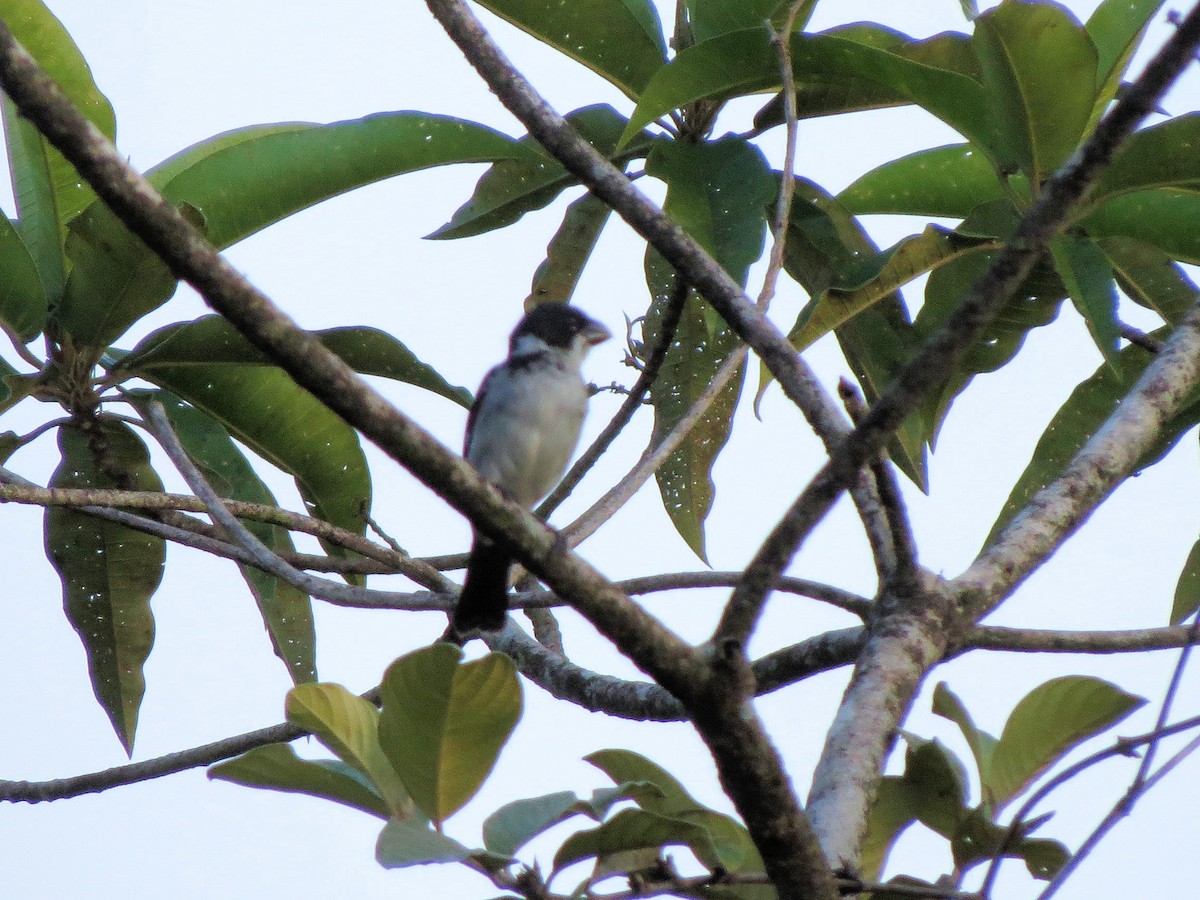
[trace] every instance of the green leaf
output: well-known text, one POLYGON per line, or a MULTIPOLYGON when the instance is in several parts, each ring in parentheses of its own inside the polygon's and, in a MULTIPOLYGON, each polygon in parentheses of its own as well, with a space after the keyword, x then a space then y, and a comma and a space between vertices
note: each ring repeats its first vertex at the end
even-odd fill
POLYGON ((863 175, 838 195, 838 199, 851 214, 893 214, 938 217, 964 218, 980 204, 1002 199, 1004 194, 995 170, 985 155, 969 144, 954 144, 913 153, 886 163, 863 175))
POLYGON ((1119 236, 1135 238, 1157 247, 1172 258, 1182 262, 1200 265, 1200 195, 1192 192, 1168 189, 1146 190, 1111 198, 1090 212, 1081 224, 1094 239, 1119 236))
POLYGON ((860 864, 863 880, 875 880, 879 878, 886 863, 890 850, 903 831, 917 819, 911 804, 911 788, 900 776, 885 776, 882 781, 868 816, 866 832, 862 843, 860 864))
POLYGON ((583 270, 612 211, 607 204, 589 193, 570 204, 559 228, 547 246, 547 256, 535 271, 526 305, 547 302, 569 303, 583 270))
POLYGON ((1088 204, 1093 206, 1115 196, 1143 190, 1167 187, 1185 188, 1194 193, 1200 192, 1200 113, 1190 113, 1136 132, 1125 143, 1088 197, 1088 204))
MULTIPOLYGON (((843 79, 872 81, 894 91, 898 99, 920 105, 990 153, 997 142, 996 123, 988 110, 982 86, 968 74, 963 74, 957 53, 939 54, 938 63, 921 62, 917 42, 906 42, 903 53, 828 34, 796 34, 790 44, 796 81, 836 82, 843 79)), ((626 130, 626 140, 659 117, 679 107, 702 100, 717 100, 780 88, 778 57, 764 27, 729 33, 684 50, 656 74, 644 92, 626 130)))
POLYGON ((909 746, 906 755, 905 782, 910 788, 910 807, 917 818, 930 829, 947 838, 952 835, 966 814, 966 777, 961 763, 956 756, 936 740, 928 741, 906 736, 909 746))
MULTIPOLYGON (((547 206, 565 189, 579 182, 556 160, 544 154, 537 141, 527 135, 518 142, 528 151, 524 156, 496 161, 481 177, 469 201, 456 211, 450 221, 426 237, 439 240, 456 239, 477 235, 508 226, 527 213, 547 206)), ((565 116, 568 123, 600 153, 622 167, 631 160, 647 155, 652 144, 651 139, 644 135, 617 154, 617 145, 628 120, 609 105, 599 104, 574 110, 565 116)))
POLYGON ((656 70, 662 66, 666 50, 657 11, 649 0, 573 0, 572 4, 548 3, 543 0, 481 0, 480 5, 595 72, 613 84, 632 99, 638 96, 656 70))
POLYGON ((460 666, 461 649, 441 642, 400 658, 388 669, 381 688, 383 703, 379 729, 382 746, 416 804, 436 823, 442 822, 472 797, 489 774, 522 712, 521 688, 511 659, 497 652, 460 666))
POLYGON ((1016 852, 1025 861, 1027 869, 1032 877, 1049 882, 1071 858, 1071 853, 1061 842, 1050 839, 1027 839, 1020 842, 1016 852))
MULTIPOLYGON (((825 191, 809 181, 797 179, 783 262, 786 273, 802 285, 811 298, 820 296, 837 278, 840 272, 853 266, 856 260, 879 252, 856 219, 825 191)), ((899 294, 895 292, 841 325, 835 333, 843 353, 869 404, 876 400, 917 351, 918 343, 899 294)), ((888 444, 888 452, 893 461, 923 491, 928 490, 924 430, 919 412, 908 417, 888 444)), ((768 371, 760 366, 760 384, 756 405, 772 381, 768 371)))
POLYGON ((1103 0, 1086 23, 1086 29, 1097 51, 1097 98, 1087 132, 1091 132, 1095 123, 1117 94, 1130 58, 1143 37, 1151 19, 1162 5, 1164 0, 1103 0))
POLYGON ((10 99, 5 95, 0 98, 0 115, 3 119, 9 168, 18 216, 15 226, 35 263, 45 296, 57 302, 61 299, 66 282, 66 265, 63 243, 63 230, 60 226, 53 191, 47 154, 50 149, 33 124, 21 116, 10 99))
POLYGON ((242 755, 209 768, 207 777, 252 787, 306 794, 334 801, 385 819, 389 816, 388 806, 360 772, 341 761, 327 760, 306 760, 298 757, 292 747, 286 744, 272 744, 253 749, 242 755))
MULTIPOLYGON (((327 125, 255 126, 247 137, 232 133, 219 135, 169 159, 148 175, 170 203, 193 212, 212 245, 222 249, 293 213, 348 190, 397 175, 446 164, 529 157, 534 152, 490 128, 462 120, 413 112, 396 112, 327 125)), ((175 292, 176 280, 102 203, 88 208, 72 226, 66 249, 73 265, 59 319, 63 328, 81 342, 102 346, 117 338, 131 323, 162 304, 175 292)))
MULTIPOLYGON (((15 37, 89 121, 111 140, 115 140, 115 119, 112 106, 95 84, 88 64, 62 24, 40 0, 3 0, 0 13, 15 37)), ((41 145, 40 153, 34 145, 34 135, 28 131, 18 137, 12 134, 16 120, 10 107, 5 117, 10 139, 9 150, 14 189, 21 219, 28 216, 41 221, 34 230, 42 240, 52 237, 48 224, 52 218, 57 231, 95 199, 95 194, 70 164, 43 138, 36 139, 41 145), (53 209, 40 207, 48 198, 53 204, 53 209)), ((47 293, 54 290, 53 275, 48 269, 47 293)), ((60 246, 61 234, 53 233, 54 247, 60 246)))
POLYGON ((1103 251, 1093 241, 1070 234, 1061 234, 1052 239, 1049 246, 1056 270, 1067 288, 1074 304, 1084 318, 1091 334, 1105 361, 1115 367, 1119 335, 1116 319, 1117 299, 1112 270, 1103 251))
POLYGON ((1084 28, 1066 8, 1054 3, 1010 0, 986 12, 976 20, 973 43, 982 68, 983 83, 988 93, 987 113, 998 122, 1000 139, 991 147, 1005 168, 1019 168, 1036 187, 1063 165, 1079 144, 1095 104, 1096 49, 1084 28))
POLYGON ((611 788, 602 788, 594 790, 589 799, 580 801, 580 810, 598 821, 604 818, 615 804, 625 800, 632 800, 644 808, 652 808, 652 805, 665 796, 664 791, 654 784, 647 781, 632 781, 623 783, 611 788))
POLYGON ((520 847, 539 834, 578 812, 579 799, 573 792, 563 791, 542 796, 514 801, 501 807, 485 819, 483 826, 484 845, 491 852, 511 858, 520 847))
POLYGON ((1178 579, 1169 620, 1171 625, 1180 625, 1200 608, 1200 540, 1198 540, 1191 549, 1178 579))
MULTIPOLYGON (((1071 460, 1116 408, 1123 396, 1153 358, 1149 352, 1135 345, 1129 345, 1118 353, 1115 366, 1103 365, 1089 378, 1079 385, 1051 420, 1034 450, 1032 459, 1014 486, 985 543, 989 544, 1037 492, 1059 476, 1071 460)), ((1172 445, 1189 426, 1172 419, 1163 430, 1164 438, 1172 445)))
POLYGON ((413 806, 396 772, 384 754, 378 736, 379 713, 370 702, 349 692, 342 685, 331 683, 309 683, 295 686, 287 695, 285 710, 288 721, 312 733, 330 750, 346 763, 362 774, 387 804, 388 814, 397 818, 405 818, 412 814, 413 806))
POLYGON ((42 332, 46 322, 48 307, 48 298, 34 258, 14 225, 7 217, 0 214, 0 327, 26 343, 42 332))
MULTIPOLYGON (((275 498, 221 425, 205 414, 166 391, 130 391, 124 396, 144 412, 147 402, 157 401, 162 404, 172 428, 188 455, 198 467, 211 487, 222 497, 277 506, 275 498)), ((249 565, 238 565, 256 601, 276 654, 285 664, 295 684, 316 679, 315 636, 311 599, 306 593, 278 578, 249 565)), ((292 552, 295 548, 287 528, 262 522, 243 520, 243 525, 273 552, 292 552)))
MULTIPOLYGON (((736 281, 744 285, 749 267, 763 252, 767 208, 776 192, 774 179, 760 151, 737 137, 704 144, 664 143, 657 145, 647 162, 647 172, 669 185, 663 210, 714 256, 736 281)), ((704 524, 716 493, 710 470, 727 441, 745 372, 743 364, 678 448, 655 473, 664 506, 677 531, 702 560, 706 559, 704 524)), ((650 393, 655 412, 655 439, 665 436, 685 416, 739 342, 735 333, 691 291, 673 341, 650 393)), ((674 290, 675 270, 652 248, 646 255, 647 282, 653 300, 645 329, 648 344, 656 340, 665 306, 674 290)))
POLYGON ((717 858, 717 851, 707 830, 701 825, 676 817, 665 816, 642 809, 624 809, 596 828, 576 833, 564 841, 554 857, 554 868, 556 872, 576 862, 593 857, 599 857, 636 850, 660 848, 666 846, 688 846, 699 857, 717 858))
POLYGON ((1177 326, 1195 302, 1200 292, 1179 265, 1158 248, 1132 238, 1114 237, 1102 239, 1097 243, 1107 258, 1123 292, 1137 303, 1157 313, 1167 325, 1177 326))
MULTIPOLYGON (((62 580, 65 613, 84 644, 93 690, 127 752, 132 750, 144 685, 143 666, 154 642, 154 623, 149 601, 161 581, 165 557, 164 540, 62 507, 50 507, 45 514, 45 552, 62 580)), ((61 425, 58 438, 62 461, 50 479, 50 487, 102 489, 116 487, 148 491, 162 491, 162 483, 151 467, 146 447, 126 424, 104 418, 85 430, 73 424, 61 425), (112 473, 120 473, 121 483, 115 482, 112 473)))
POLYGON ((910 281, 965 254, 998 245, 985 244, 931 224, 920 234, 905 238, 892 247, 869 258, 856 260, 854 264, 838 272, 833 281, 801 314, 787 337, 798 351, 802 351, 830 332, 876 303, 889 297, 910 281))
MULTIPOLYGON (((685 0, 693 43, 699 43, 726 33, 760 26, 771 17, 779 7, 792 5, 784 0, 685 0)), ((798 25, 803 28, 803 17, 799 16, 798 25)), ((809 14, 814 4, 810 3, 809 14)))
MULTIPOLYGON (((144 338, 120 363, 118 368, 138 372, 161 366, 203 365, 218 363, 274 366, 268 357, 254 346, 227 320, 217 315, 208 315, 192 321, 166 325, 144 338)), ((473 397, 465 388, 449 385, 433 368, 422 362, 400 341, 379 329, 363 326, 350 326, 311 332, 328 349, 335 353, 357 373, 388 378, 423 388, 469 408, 473 397)))
POLYGON ((1145 703, 1144 699, 1125 692, 1107 681, 1085 676, 1066 676, 1051 680, 1036 688, 1023 698, 1009 716, 993 755, 989 778, 984 786, 997 811, 1022 792, 1047 769, 1056 763, 1078 744, 1116 724, 1145 703))
POLYGON ((244 361, 245 341, 214 317, 167 327, 147 337, 122 361, 119 371, 144 378, 166 389, 207 413, 231 434, 265 460, 293 476, 312 514, 359 534, 365 529, 364 506, 371 497, 370 477, 356 432, 278 368, 244 361), (204 348, 204 338, 214 341, 204 348))
POLYGON ((935 689, 932 704, 932 710, 935 714, 954 722, 959 728, 975 759, 980 782, 984 784, 988 781, 992 758, 998 741, 994 736, 976 727, 971 716, 961 701, 949 688, 945 682, 940 682, 935 689))
POLYGON ((658 788, 661 796, 649 795, 640 797, 638 802, 644 809, 669 816, 691 809, 704 808, 687 791, 676 778, 660 766, 643 756, 632 751, 617 749, 598 750, 583 759, 604 772, 617 784, 623 786, 633 783, 643 782, 651 784, 658 788))
POLYGON ((402 868, 424 864, 457 862, 467 858, 472 852, 462 844, 432 829, 428 823, 411 818, 403 820, 390 819, 378 838, 376 849, 376 859, 385 868, 402 868))

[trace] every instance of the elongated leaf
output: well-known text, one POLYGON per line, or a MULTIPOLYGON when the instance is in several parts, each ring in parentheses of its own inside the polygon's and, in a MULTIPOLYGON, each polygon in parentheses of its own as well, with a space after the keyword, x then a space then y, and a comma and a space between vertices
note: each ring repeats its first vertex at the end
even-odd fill
POLYGON ((483 828, 484 845, 491 852, 510 857, 522 846, 534 837, 572 815, 580 800, 573 792, 565 791, 511 802, 499 808, 484 821, 483 828))
POLYGON ((589 193, 574 202, 569 206, 560 226, 548 245, 546 257, 536 270, 532 281, 530 294, 526 301, 527 306, 544 302, 570 302, 583 270, 593 251, 612 211, 608 205, 589 193))
POLYGON ((678 780, 666 770, 647 758, 632 751, 619 749, 606 749, 589 754, 584 760, 604 772, 618 785, 642 782, 652 784, 660 790, 661 796, 649 795, 639 798, 639 804, 645 809, 668 816, 690 809, 701 808, 701 804, 692 797, 678 780))
POLYGON ((491 770, 522 712, 521 690, 511 658, 497 653, 460 665, 461 649, 441 642, 400 658, 387 670, 382 686, 383 705, 378 732, 385 752, 415 802, 434 823, 440 823, 464 805, 474 795, 491 770))
POLYGON ((998 740, 992 735, 978 728, 962 702, 949 688, 944 681, 936 686, 932 703, 932 710, 935 714, 954 722, 959 728, 975 759, 980 782, 984 783, 988 782, 992 757, 998 740))
POLYGON ((1154 15, 1163 4, 1163 0, 1103 0, 1095 10, 1086 24, 1086 29, 1097 51, 1097 98, 1087 132, 1090 133, 1095 123, 1115 97, 1130 59, 1154 15))
POLYGON ((917 820, 912 805, 912 788, 899 776, 885 776, 882 781, 868 817, 866 832, 862 844, 860 865, 863 879, 876 880, 880 877, 892 847, 907 827, 917 820))
MULTIPOLYGON (((46 553, 61 578, 66 615, 85 646, 93 689, 127 752, 131 753, 144 689, 143 667, 154 641, 154 622, 149 603, 161 580, 165 558, 164 540, 62 507, 50 507, 45 516, 46 553)), ((161 492, 162 483, 150 465, 146 447, 126 424, 106 419, 95 423, 87 432, 74 425, 62 425, 58 431, 62 461, 50 479, 50 487, 109 488, 118 486, 111 474, 120 473, 120 488, 161 492)))
POLYGON ((948 838, 952 836, 966 814, 967 780, 961 761, 937 740, 923 740, 906 734, 908 744, 904 779, 910 790, 910 806, 917 819, 937 833, 948 838))
POLYGON ((1165 187, 1187 188, 1194 193, 1200 191, 1200 113, 1189 113, 1134 133, 1124 145, 1089 196, 1089 204, 1097 204, 1111 197, 1136 191, 1165 187))
POLYGON ((575 0, 571 4, 548 3, 537 0, 481 0, 481 5, 602 76, 631 98, 638 96, 656 70, 663 65, 666 49, 656 7, 648 0, 575 0))
POLYGON ((66 265, 63 243, 63 232, 54 198, 48 156, 48 146, 34 125, 20 115, 12 101, 6 95, 0 98, 0 114, 3 120, 8 161, 18 216, 15 225, 36 266, 45 296, 57 302, 62 296, 66 279, 66 265))
POLYGON ((770 18, 777 8, 784 4, 784 0, 685 0, 693 43, 698 43, 729 32, 757 27, 770 18))
POLYGON ((574 834, 564 842, 555 855, 554 864, 555 871, 587 858, 604 856, 644 849, 655 849, 667 846, 687 846, 700 856, 717 857, 717 851, 708 832, 702 825, 679 818, 666 816, 640 809, 626 809, 619 812, 611 819, 596 828, 574 834))
POLYGON ((299 758, 290 745, 273 744, 256 748, 231 760, 211 767, 207 777, 248 786, 309 795, 334 801, 385 819, 389 816, 388 806, 359 771, 343 762, 332 760, 307 760, 299 758))
POLYGON ((384 868, 402 868, 424 864, 457 862, 470 856, 472 851, 457 841, 431 828, 427 822, 412 819, 400 820, 393 819, 388 821, 380 835, 376 847, 376 859, 384 868))
POLYGON ((41 333, 47 318, 48 298, 35 261, 13 223, 0 213, 0 326, 24 342, 29 341, 41 333))
POLYGON ((985 155, 968 144, 954 144, 914 153, 886 163, 863 175, 838 195, 838 199, 850 213, 857 215, 882 213, 936 217, 964 218, 980 204, 1002 199, 1003 192, 994 168, 985 155))
POLYGON ((1156 312, 1166 324, 1178 325, 1196 300, 1200 292, 1183 270, 1158 248, 1132 238, 1114 237, 1103 239, 1097 242, 1107 258, 1123 292, 1137 303, 1156 312))
POLYGON ((1200 608, 1200 540, 1198 540, 1191 549, 1178 579, 1169 620, 1171 625, 1177 625, 1185 621, 1200 608))
POLYGON ((1200 194, 1170 189, 1159 189, 1132 193, 1112 198, 1090 212, 1082 222, 1084 228, 1094 239, 1117 236, 1132 237, 1157 247, 1172 258, 1182 262, 1200 265, 1200 194))
POLYGON ((1019 168, 1038 186, 1065 162, 1079 144, 1095 104, 1096 49, 1084 28, 1065 7, 1052 3, 1021 2, 1010 0, 982 14, 976 21, 973 42, 982 67, 983 81, 989 96, 989 112, 999 122, 1001 139, 992 148, 1005 168, 1019 168))
MULTIPOLYGON (((970 76, 954 69, 961 64, 950 60, 941 68, 912 59, 903 54, 845 38, 828 35, 794 34, 791 44, 794 77, 799 81, 866 80, 885 86, 903 100, 922 106, 990 154, 997 141, 997 123, 989 115, 982 86, 970 76)), ((716 100, 780 88, 778 59, 765 27, 729 33, 682 51, 671 63, 659 70, 642 95, 623 138, 627 140, 651 122, 674 109, 701 100, 716 100)))
POLYGON ((414 807, 396 772, 384 754, 378 738, 378 712, 372 703, 351 693, 339 684, 319 683, 297 685, 288 694, 285 706, 288 721, 312 733, 344 762, 363 775, 376 793, 384 799, 390 816, 405 819, 413 813, 414 807))
MULTIPOLYGON (((166 391, 133 391, 125 396, 143 410, 150 400, 161 403, 176 435, 211 487, 222 497, 277 506, 274 497, 221 425, 208 416, 166 391)), ((256 601, 276 654, 285 664, 294 683, 312 681, 316 679, 315 636, 311 599, 303 591, 252 566, 240 565, 240 570, 256 601)), ((244 526, 274 552, 290 552, 295 549, 287 528, 262 522, 243 521, 244 526)))
MULTIPOLYGON (((364 508, 371 496, 370 478, 356 432, 282 371, 275 367, 225 360, 226 355, 235 358, 240 351, 237 342, 209 346, 209 361, 197 361, 182 352, 187 340, 180 338, 181 353, 175 358, 169 344, 161 345, 149 338, 126 359, 121 371, 136 375, 162 387, 208 414, 232 435, 263 458, 294 477, 312 514, 360 534, 365 527, 364 508)), ((212 326, 206 323, 189 332, 190 337, 212 326)))
MULTIPOLYGON (((441 165, 528 157, 532 151, 508 137, 474 122, 413 112, 397 112, 327 125, 255 126, 248 137, 234 133, 221 134, 165 161, 153 181, 169 201, 193 213, 213 245, 222 249, 295 212, 348 190, 397 175, 441 165)), ((63 328, 82 342, 103 346, 119 336, 132 322, 164 303, 174 291, 175 280, 105 206, 97 203, 88 208, 72 226, 67 250, 73 266, 59 318, 63 328)))
MULTIPOLYGON (((192 321, 165 326, 147 336, 119 363, 119 368, 139 372, 163 366, 211 365, 217 363, 271 367, 270 359, 251 344, 223 317, 211 314, 192 321)), ((389 378, 423 388, 469 408, 472 398, 467 389, 449 385, 433 368, 422 362, 400 341, 379 329, 362 326, 350 326, 312 332, 323 344, 359 373, 389 378)))
MULTIPOLYGON (((1153 357, 1149 352, 1135 345, 1129 345, 1117 354, 1115 366, 1102 365, 1097 372, 1078 386, 1052 419, 1035 448, 1032 459, 1014 486, 985 543, 989 544, 1037 492, 1059 476, 1074 456, 1100 427, 1116 407, 1127 390, 1142 373, 1153 357)), ((1169 436, 1174 430, 1169 422, 1164 432, 1169 436)), ((1180 431, 1172 436, 1171 444, 1182 435, 1180 431)))
POLYGON ((798 351, 802 351, 826 334, 853 318, 874 304, 890 296, 908 282, 967 253, 981 249, 981 243, 931 224, 920 234, 903 239, 893 247, 840 272, 834 282, 802 314, 789 334, 789 339, 798 351))
MULTIPOLYGON (((13 108, 9 105, 5 116, 14 189, 18 199, 18 213, 21 218, 30 217, 31 232, 43 240, 53 236, 53 246, 61 246, 61 229, 96 198, 93 191, 61 154, 30 129, 18 136, 13 108), (52 201, 53 209, 44 207, 47 200, 52 201)), ((90 122, 111 140, 115 138, 115 118, 111 105, 95 84, 89 66, 63 25, 40 0, 4 0, 0 7, 3 19, 18 40, 90 122)), ((53 294, 56 274, 50 265, 45 271, 47 292, 53 294)), ((46 256, 38 255, 41 260, 49 262, 49 247, 45 247, 46 256)))
MULTIPOLYGON (((716 258, 735 279, 744 285, 749 266, 763 253, 767 206, 775 194, 775 182, 759 150, 739 139, 726 139, 698 145, 675 142, 657 146, 648 161, 647 172, 669 184, 664 210, 716 258)), ((701 559, 706 559, 704 523, 713 502, 712 466, 728 438, 745 371, 743 365, 676 451, 655 473, 663 503, 677 531, 701 559)), ((673 344, 650 391, 655 411, 655 435, 662 438, 685 416, 739 342, 735 334, 693 293, 689 296, 673 344)), ((673 291, 675 272, 656 251, 648 250, 646 260, 647 283, 654 299, 646 325, 647 340, 655 341, 665 303, 673 291)))
MULTIPOLYGON (((535 140, 527 135, 518 142, 529 151, 524 157, 496 161, 481 177, 469 201, 457 210, 450 221, 429 235, 428 239, 456 239, 477 235, 512 224, 528 212, 545 207, 565 189, 579 181, 555 160, 544 154, 535 140)), ((615 151, 628 120, 609 105, 600 104, 575 110, 564 116, 569 124, 599 152, 619 166, 646 155, 653 143, 646 134, 631 143, 619 154, 615 151)))
POLYGON ((985 785, 997 811, 1022 792, 1043 772, 1078 744, 1119 722, 1145 703, 1145 699, 1127 693, 1107 681, 1086 676, 1067 676, 1054 679, 1036 688, 1021 700, 1010 715, 993 754, 989 780, 985 785))
POLYGON ((1070 234, 1062 234, 1051 240, 1050 248, 1056 269, 1068 290, 1074 304, 1084 318, 1091 334, 1104 359, 1115 367, 1119 334, 1116 321, 1117 295, 1112 271, 1104 254, 1093 241, 1070 234))

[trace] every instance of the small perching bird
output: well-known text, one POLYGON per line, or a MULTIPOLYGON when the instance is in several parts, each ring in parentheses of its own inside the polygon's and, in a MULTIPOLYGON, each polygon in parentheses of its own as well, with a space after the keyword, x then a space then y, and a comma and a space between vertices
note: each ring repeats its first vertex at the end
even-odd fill
MULTIPOLYGON (((576 308, 562 303, 542 303, 524 316, 510 336, 508 358, 486 374, 468 417, 464 456, 508 498, 529 510, 559 482, 574 452, 586 410, 588 391, 579 369, 589 349, 612 336, 606 328, 576 308)), ((476 531, 461 594, 452 617, 451 632, 461 640, 479 631, 500 631, 505 624, 509 575, 513 561, 508 551, 476 531)))

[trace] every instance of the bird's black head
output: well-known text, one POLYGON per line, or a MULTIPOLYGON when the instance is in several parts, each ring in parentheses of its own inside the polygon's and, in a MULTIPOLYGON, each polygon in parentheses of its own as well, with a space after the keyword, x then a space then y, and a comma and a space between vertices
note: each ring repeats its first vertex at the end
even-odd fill
POLYGON ((551 348, 567 350, 580 345, 593 346, 607 340, 611 335, 607 328, 575 307, 562 303, 547 302, 539 305, 525 315, 513 332, 510 339, 510 350, 516 352, 523 338, 534 338, 551 348))

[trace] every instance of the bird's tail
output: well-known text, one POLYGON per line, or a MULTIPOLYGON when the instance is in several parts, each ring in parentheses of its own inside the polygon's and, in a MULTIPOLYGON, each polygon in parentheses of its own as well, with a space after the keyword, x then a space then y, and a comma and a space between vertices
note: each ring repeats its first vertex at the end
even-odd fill
POLYGON ((512 559, 508 552, 491 541, 476 536, 471 552, 464 585, 452 617, 452 630, 464 636, 473 631, 499 631, 504 629, 507 611, 507 591, 512 559))

